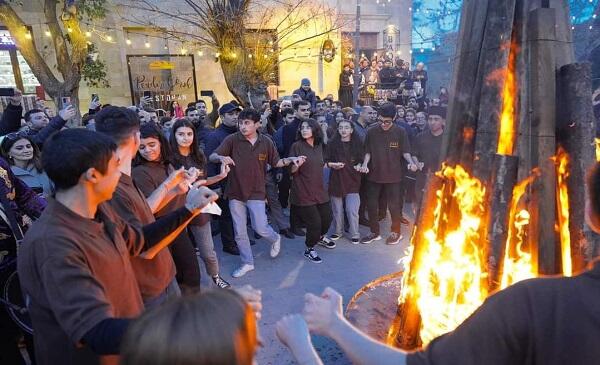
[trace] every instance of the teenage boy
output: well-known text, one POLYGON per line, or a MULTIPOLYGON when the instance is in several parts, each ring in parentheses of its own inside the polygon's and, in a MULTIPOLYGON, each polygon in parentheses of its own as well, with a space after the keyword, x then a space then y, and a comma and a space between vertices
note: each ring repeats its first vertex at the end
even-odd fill
POLYGON ((270 138, 260 134, 256 131, 260 128, 260 112, 250 108, 242 111, 239 116, 239 131, 225 138, 222 143, 210 157, 210 162, 232 165, 227 181, 225 196, 229 201, 229 205, 234 224, 234 229, 236 241, 240 250, 242 265, 233 272, 232 276, 237 278, 254 269, 254 262, 247 231, 247 216, 250 215, 252 227, 256 233, 271 243, 270 257, 274 258, 279 254, 281 237, 268 224, 265 209, 265 200, 266 196, 265 187, 265 175, 267 164, 275 168, 287 167, 292 163, 297 164, 303 157, 292 157, 280 159, 274 144, 270 138))
MULTIPOLYGON (((238 115, 241 110, 238 106, 231 103, 226 103, 219 109, 219 113, 221 122, 217 128, 216 128, 206 136, 204 151, 206 156, 210 156, 223 141, 228 136, 238 131, 237 128, 238 115)), ((218 200, 218 204, 222 211, 222 214, 217 219, 223 251, 232 255, 240 255, 239 250, 234 239, 233 226, 229 205, 226 199, 222 198, 218 200)), ((216 176, 221 170, 221 165, 218 163, 208 163, 207 168, 208 176, 216 176)), ((216 190, 222 191, 226 184, 227 179, 223 179, 216 187, 216 190)))
POLYGON ((402 239, 401 232, 401 224, 400 191, 402 182, 403 164, 404 160, 411 171, 417 171, 417 165, 413 162, 407 135, 405 130, 393 124, 396 113, 395 104, 387 102, 380 109, 380 123, 367 130, 365 142, 365 156, 362 167, 364 171, 368 171, 367 180, 367 209, 369 217, 369 224, 371 233, 362 239, 360 243, 367 244, 381 239, 378 218, 380 192, 385 194, 392 219, 391 232, 385 243, 392 245, 397 244, 402 239))
MULTIPOLYGON (((141 227, 155 222, 154 213, 164 206, 177 195, 187 190, 180 186, 185 185, 184 170, 179 170, 174 172, 147 199, 135 185, 131 176, 132 160, 136 156, 140 143, 140 123, 136 115, 128 108, 112 106, 101 110, 95 117, 97 131, 110 137, 117 143, 117 155, 120 160, 119 169, 121 173, 115 193, 109 203, 112 207, 125 221, 134 226, 141 227)), ((176 296, 180 294, 175 278, 175 266, 169 250, 162 250, 151 260, 135 257, 131 258, 132 266, 137 279, 144 303, 147 308, 159 305, 170 296, 176 296)), ((155 223, 162 224, 164 218, 160 217, 155 223)), ((193 177, 185 176, 190 178, 193 183, 193 177)))
POLYGON ((26 234, 18 256, 18 271, 21 287, 28 301, 28 308, 36 335, 35 343, 36 363, 41 364, 119 364, 118 356, 102 356, 118 354, 120 341, 130 320, 141 313, 144 307, 130 258, 134 256, 151 259, 166 247, 173 232, 177 233, 208 203, 217 199, 216 195, 207 188, 191 189, 187 195, 185 206, 166 216, 161 224, 154 223, 143 227, 129 224, 106 202, 112 198, 121 177, 120 162, 116 144, 107 136, 84 129, 71 129, 57 133, 49 138, 42 159, 44 169, 56 187, 55 197, 49 198, 48 207, 26 234))

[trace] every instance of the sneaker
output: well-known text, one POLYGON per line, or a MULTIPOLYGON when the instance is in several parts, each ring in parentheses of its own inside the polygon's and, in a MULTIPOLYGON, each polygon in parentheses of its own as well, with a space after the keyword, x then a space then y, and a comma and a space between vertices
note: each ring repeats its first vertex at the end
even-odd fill
POLYGON ((358 238, 352 238, 351 241, 352 244, 356 244, 355 245, 360 243, 360 239, 358 238))
POLYGON ((240 255, 239 248, 238 249, 237 245, 228 245, 230 246, 225 246, 223 247, 223 251, 232 255, 236 255, 238 256, 240 255))
POLYGON ((392 232, 389 236, 386 241, 386 244, 391 245, 395 245, 399 243, 399 241, 404 237, 400 234, 395 232, 392 232))
POLYGON ((304 255, 307 259, 314 263, 322 263, 322 259, 320 258, 315 250, 311 248, 305 250, 304 255))
POLYGON ((332 249, 336 247, 336 243, 332 241, 328 238, 326 237, 324 237, 318 241, 317 244, 318 244, 329 249, 332 249))
POLYGON ((214 277, 212 277, 214 283, 217 287, 222 289, 229 288, 231 285, 225 280, 218 275, 214 277))
POLYGON ((285 237, 289 239, 294 239, 295 237, 295 236, 291 231, 290 229, 281 229, 279 233, 281 234, 285 237))
POLYGON ((277 257, 280 251, 281 236, 279 235, 278 234, 277 239, 275 242, 274 241, 271 247, 270 254, 271 258, 273 258, 277 257))
POLYGON ((329 236, 329 239, 333 241, 335 241, 341 238, 341 235, 336 234, 332 234, 334 235, 329 236))
POLYGON ((232 272, 232 277, 237 278, 238 278, 243 276, 250 271, 254 270, 254 265, 246 264, 244 264, 232 272))
POLYGON ((371 233, 370 234, 362 238, 361 241, 362 244, 368 244, 372 242, 377 240, 381 240, 382 238, 379 234, 371 233))
POLYGON ((303 229, 297 228, 293 228, 292 227, 291 232, 296 236, 302 237, 306 235, 303 229))

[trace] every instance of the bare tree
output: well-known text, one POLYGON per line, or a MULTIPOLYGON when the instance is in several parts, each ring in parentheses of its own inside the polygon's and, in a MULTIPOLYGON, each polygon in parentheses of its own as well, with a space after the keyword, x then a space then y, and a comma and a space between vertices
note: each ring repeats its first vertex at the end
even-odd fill
POLYGON ((134 0, 121 3, 126 10, 121 15, 125 20, 138 25, 159 29, 170 38, 193 44, 198 47, 208 47, 214 50, 222 69, 228 89, 241 104, 258 106, 265 99, 268 82, 272 80, 277 66, 290 58, 289 51, 310 41, 336 31, 343 26, 343 22, 334 10, 325 5, 322 1, 301 0, 182 0, 179 6, 171 2, 161 2, 150 0, 134 0))
MULTIPOLYGON (((78 105, 79 99, 79 87, 82 76, 86 76, 85 69, 88 61, 88 41, 80 25, 82 17, 94 18, 103 17, 105 13, 104 0, 81 0, 77 2, 70 0, 65 1, 49 0, 43 0, 44 20, 52 37, 52 45, 54 49, 56 69, 60 75, 55 74, 51 60, 37 48, 28 26, 18 14, 25 11, 23 4, 5 0, 0 0, 0 22, 5 25, 13 38, 16 46, 30 67, 33 73, 57 106, 62 107, 61 97, 70 97, 72 105, 78 105)), ((97 79, 97 75, 87 75, 87 79, 97 79)), ((99 79, 103 79, 102 70, 94 69, 101 74, 99 79)))

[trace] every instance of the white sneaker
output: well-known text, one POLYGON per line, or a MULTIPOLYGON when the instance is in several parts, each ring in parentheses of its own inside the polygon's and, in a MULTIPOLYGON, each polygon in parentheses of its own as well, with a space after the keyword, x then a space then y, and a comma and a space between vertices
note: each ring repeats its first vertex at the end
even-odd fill
POLYGON ((275 243, 274 241, 271 247, 270 254, 271 258, 273 258, 277 257, 280 251, 281 237, 279 234, 275 243))
POLYGON ((232 277, 237 278, 238 278, 243 276, 250 271, 254 270, 254 265, 246 264, 244 264, 232 272, 232 277))

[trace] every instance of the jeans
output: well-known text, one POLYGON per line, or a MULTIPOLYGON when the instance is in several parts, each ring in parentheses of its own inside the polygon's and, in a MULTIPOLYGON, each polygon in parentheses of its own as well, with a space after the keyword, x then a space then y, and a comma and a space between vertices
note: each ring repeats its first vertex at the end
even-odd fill
POLYGON ((330 204, 331 203, 327 202, 326 203, 308 206, 300 206, 292 205, 292 209, 298 218, 306 227, 306 238, 305 243, 308 248, 314 247, 321 238, 323 236, 328 232, 332 221, 332 216, 330 204))
POLYGON ((164 303, 171 298, 177 297, 181 296, 181 292, 179 286, 174 278, 169 285, 165 289, 162 293, 155 297, 144 300, 144 305, 146 310, 148 310, 159 306, 164 303))
POLYGON ((279 236, 267 222, 267 219, 264 200, 249 200, 245 202, 233 199, 229 200, 229 207, 232 215, 236 242, 240 251, 240 256, 243 264, 247 264, 254 265, 253 256, 247 230, 247 218, 249 213, 251 219, 251 223, 253 230, 270 243, 273 243, 279 239, 279 236))
POLYGON ((383 191, 387 199, 388 207, 390 211, 392 220, 391 231, 399 234, 401 226, 400 195, 401 183, 377 183, 369 181, 367 184, 367 206, 369 218, 369 224, 371 232, 375 234, 380 234, 379 222, 377 221, 379 210, 379 201, 380 195, 383 191))
POLYGON ((268 203, 270 210, 270 215, 272 223, 277 226, 278 230, 288 229, 290 227, 289 223, 287 219, 283 213, 283 209, 279 200, 278 189, 275 180, 273 171, 271 171, 266 174, 266 194, 268 203))
POLYGON ((333 213, 333 233, 341 236, 344 230, 344 200, 345 202, 346 215, 348 220, 350 236, 352 238, 360 238, 359 231, 359 219, 360 195, 357 193, 346 194, 344 198, 331 196, 331 206, 333 213))
POLYGON ((214 243, 212 238, 212 234, 210 222, 208 222, 201 226, 195 225, 189 225, 188 228, 191 234, 196 248, 198 248, 199 254, 205 265, 207 273, 212 277, 219 275, 219 265, 216 253, 214 249, 214 243))

